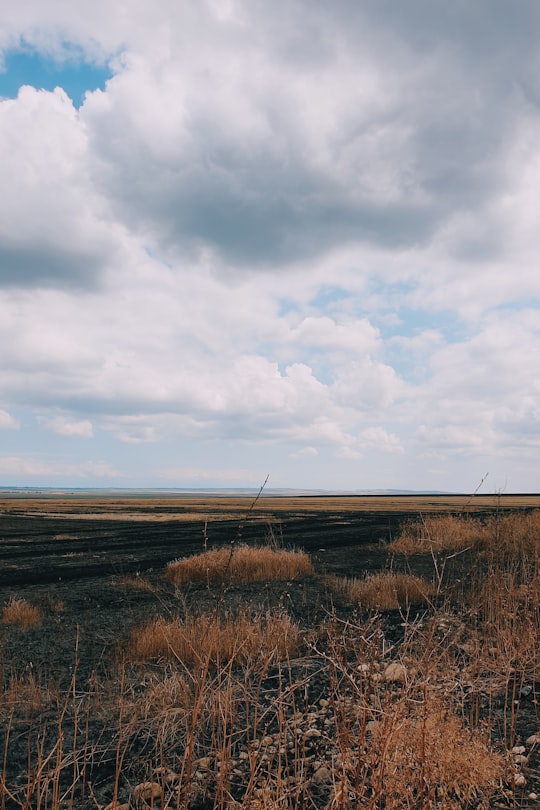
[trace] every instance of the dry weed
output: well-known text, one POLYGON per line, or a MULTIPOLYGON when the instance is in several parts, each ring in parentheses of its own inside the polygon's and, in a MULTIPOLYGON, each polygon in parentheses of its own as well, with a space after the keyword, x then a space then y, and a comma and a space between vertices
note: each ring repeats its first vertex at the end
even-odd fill
POLYGON ((479 730, 470 730, 441 699, 426 695, 424 701, 401 699, 394 703, 374 726, 366 764, 369 774, 370 788, 388 810, 402 810, 406 808, 427 808, 444 807, 448 810, 457 810, 491 794, 507 770, 506 760, 492 750, 488 737, 479 730))
POLYGON ((452 552, 461 550, 471 547, 478 547, 481 543, 485 543, 490 534, 490 528, 478 518, 464 517, 449 515, 438 515, 425 517, 405 524, 399 537, 391 543, 390 549, 395 552, 410 555, 444 551, 452 552))
POLYGON ((0 619, 1 624, 11 624, 15 625, 21 629, 26 630, 41 623, 42 618, 39 609, 32 605, 22 598, 12 597, 4 607, 0 619))
POLYGON ((331 576, 327 578, 327 583, 333 591, 342 595, 350 604, 357 605, 366 609, 388 610, 393 609, 405 609, 409 606, 428 603, 435 591, 433 585, 422 578, 409 574, 393 572, 384 572, 368 576, 364 579, 346 578, 331 576))
POLYGON ((150 593, 155 593, 155 586, 150 582, 142 577, 141 577, 139 573, 131 576, 122 576, 115 580, 115 584, 119 587, 130 588, 150 593))
POLYGON ((232 583, 237 584, 260 581, 292 579, 313 574, 313 566, 306 552, 293 550, 273 549, 267 546, 252 546, 241 545, 234 547, 226 547, 207 551, 197 555, 171 562, 167 568, 167 576, 176 586, 185 582, 232 583))
POLYGON ((128 642, 128 656, 132 661, 165 660, 177 660, 184 663, 203 663, 208 661, 215 665, 231 662, 238 664, 252 664, 257 661, 280 660, 296 655, 300 645, 300 630, 286 614, 253 616, 243 613, 235 617, 220 618, 216 615, 204 615, 186 618, 183 622, 179 619, 167 620, 159 618, 141 627, 133 629, 128 642))

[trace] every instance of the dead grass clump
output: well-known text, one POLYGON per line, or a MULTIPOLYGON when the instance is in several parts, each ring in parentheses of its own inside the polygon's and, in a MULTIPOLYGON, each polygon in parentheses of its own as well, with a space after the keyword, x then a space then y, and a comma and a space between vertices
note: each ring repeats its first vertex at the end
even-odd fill
POLYGON ((285 659, 296 655, 300 646, 300 631, 287 614, 250 616, 247 612, 234 617, 221 618, 216 615, 204 615, 186 618, 183 622, 179 619, 166 620, 160 617, 144 626, 132 630, 128 643, 128 658, 137 662, 160 659, 203 664, 209 662, 217 666, 229 663, 249 665, 259 660, 263 663, 285 659))
POLYGON ((519 513, 497 516, 489 521, 485 538, 480 544, 480 548, 488 553, 492 557, 501 561, 510 560, 522 560, 528 563, 534 559, 538 560, 540 553, 540 509, 529 513, 519 513))
POLYGON ((454 552, 463 550, 470 547, 476 547, 485 543, 490 534, 490 528, 478 518, 464 517, 449 515, 430 516, 406 523, 399 537, 393 541, 390 547, 392 551, 403 554, 410 555, 444 551, 454 552))
POLYGON ((23 630, 26 630, 33 626, 39 625, 42 619, 41 614, 38 608, 32 605, 22 598, 12 597, 4 607, 0 619, 1 624, 12 624, 23 630))
POLYGON ((435 592, 434 586, 422 578, 409 574, 394 572, 383 572, 361 579, 353 578, 329 577, 327 581, 333 591, 342 595, 349 603, 368 609, 386 610, 407 608, 408 606, 428 603, 435 592))
POLYGON ((386 810, 425 807, 444 807, 450 810, 457 810, 490 795, 507 770, 505 758, 494 752, 490 745, 488 736, 479 731, 468 728, 443 701, 427 695, 424 702, 401 700, 396 702, 374 727, 367 765, 371 771, 370 786, 377 796, 383 797, 386 810))
POLYGON ((193 582, 219 583, 224 582, 239 584, 258 581, 292 579, 313 574, 313 566, 307 553, 303 551, 276 549, 265 546, 253 546, 240 545, 232 548, 228 547, 213 549, 187 558, 174 561, 168 565, 166 575, 176 586, 182 583, 193 582))
POLYGON ((51 704, 53 700, 53 696, 51 690, 39 683, 33 673, 11 677, 8 682, 0 693, 0 711, 17 706, 24 716, 30 716, 38 713, 51 704))
POLYGON ((133 588, 133 589, 150 593, 155 593, 155 588, 153 584, 136 573, 135 575, 131 576, 126 575, 119 578, 114 582, 118 587, 122 587, 126 589, 133 588))

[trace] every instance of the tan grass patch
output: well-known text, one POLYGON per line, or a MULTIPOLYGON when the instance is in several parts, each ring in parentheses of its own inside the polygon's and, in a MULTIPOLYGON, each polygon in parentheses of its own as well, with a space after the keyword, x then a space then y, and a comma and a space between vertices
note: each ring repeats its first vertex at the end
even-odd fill
POLYGON ((421 578, 410 574, 390 572, 385 572, 369 576, 364 579, 348 578, 333 576, 327 578, 327 583, 333 591, 343 596, 349 603, 368 609, 388 610, 393 609, 403 609, 409 606, 428 603, 435 592, 434 585, 421 578))
POLYGON ((238 584, 252 582, 287 579, 288 580, 313 574, 313 566, 307 553, 303 551, 275 549, 265 546, 252 546, 240 545, 232 548, 228 547, 214 549, 189 557, 171 562, 167 568, 166 576, 176 585, 189 582, 201 582, 218 583, 225 582, 238 584))
POLYGON ((505 759, 491 749, 488 737, 477 730, 471 730, 440 700, 429 696, 424 703, 399 700, 375 725, 367 765, 371 772, 370 779, 372 790, 382 799, 387 810, 424 807, 444 807, 450 810, 457 810, 490 794, 508 769, 505 759))
POLYGON ((128 644, 128 656, 131 660, 139 662, 158 659, 179 661, 185 663, 210 663, 218 665, 232 662, 236 664, 252 664, 258 659, 266 664, 271 660, 282 660, 296 655, 300 646, 300 631, 287 614, 251 616, 243 613, 236 617, 221 618, 215 615, 204 615, 188 618, 182 622, 178 619, 166 620, 160 617, 142 627, 132 629, 128 644))
POLYGON ((390 548, 395 552, 410 555, 444 551, 454 552, 485 543, 490 533, 489 527, 483 522, 477 518, 463 517, 448 515, 430 516, 417 520, 409 522, 405 525, 399 537, 391 543, 390 548))
POLYGON ((32 605, 22 598, 12 597, 4 607, 0 619, 1 624, 12 624, 18 626, 21 630, 26 630, 41 623, 42 618, 39 609, 32 605))

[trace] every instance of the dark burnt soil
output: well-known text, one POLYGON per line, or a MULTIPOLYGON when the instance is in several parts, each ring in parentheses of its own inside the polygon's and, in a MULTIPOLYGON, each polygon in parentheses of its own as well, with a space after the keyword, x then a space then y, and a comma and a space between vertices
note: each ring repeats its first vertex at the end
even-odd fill
MULTIPOLYGON (((299 582, 277 582, 219 588, 196 585, 184 587, 179 594, 164 577, 164 566, 171 560, 202 551, 204 530, 201 521, 185 522, 114 521, 1 515, 0 520, 0 606, 13 597, 24 598, 40 609, 44 618, 39 626, 23 631, 10 625, 0 626, 1 675, 6 693, 15 682, 42 687, 56 694, 86 695, 99 683, 118 680, 118 667, 130 629, 158 616, 172 616, 212 609, 234 611, 244 604, 257 611, 282 607, 306 632, 334 616, 343 621, 359 620, 342 600, 329 592, 322 574, 356 576, 391 568, 402 568, 432 578, 433 560, 427 557, 407 561, 390 556, 387 542, 398 534, 401 523, 412 516, 407 513, 342 514, 334 512, 303 516, 281 514, 277 522, 213 521, 206 529, 208 546, 239 542, 258 543, 270 540, 309 551, 318 574, 299 582)), ((49 704, 44 706, 41 697, 16 710, 9 731, 10 737, 5 778, 20 787, 28 777, 28 733, 44 721, 54 730, 58 709, 49 704)), ((519 743, 539 729, 536 695, 540 692, 540 684, 519 683, 513 693, 510 680, 507 692, 500 695, 498 705, 490 708, 496 738, 505 737, 510 719, 516 731, 514 742, 519 743)), ((89 757, 88 779, 96 794, 79 807, 105 804, 112 795, 116 738, 103 719, 90 722, 85 735, 95 736, 96 757, 89 757)), ((501 795, 498 806, 519 807, 537 806, 526 798, 533 789, 540 793, 538 753, 532 752, 526 793, 510 800, 501 795)), ((389 612, 381 618, 387 646, 400 643, 406 622, 400 612, 389 612)), ((468 576, 470 560, 462 554, 445 567, 445 588, 458 584, 468 576)), ((148 776, 135 763, 143 761, 146 742, 138 740, 130 747, 133 763, 126 769, 132 784, 148 776)), ((310 681, 309 702, 315 704, 328 687, 314 676, 310 681)), ((3 754, 7 719, 4 711, 0 733, 0 758, 3 754)), ((5 808, 21 806, 7 797, 5 808)))
MULTIPOLYGON (((203 521, 169 522, 106 520, 83 520, 75 518, 54 518, 4 514, 0 516, 0 586, 19 586, 134 572, 163 566, 172 559, 202 551, 204 526, 203 521)), ((208 544, 219 545, 240 541, 249 543, 266 541, 270 535, 283 540, 288 547, 303 548, 312 554, 321 548, 330 551, 387 541, 393 537, 401 524, 410 515, 406 513, 350 515, 344 512, 301 516, 281 514, 276 522, 247 521, 244 526, 230 520, 214 520, 206 528, 208 544)))

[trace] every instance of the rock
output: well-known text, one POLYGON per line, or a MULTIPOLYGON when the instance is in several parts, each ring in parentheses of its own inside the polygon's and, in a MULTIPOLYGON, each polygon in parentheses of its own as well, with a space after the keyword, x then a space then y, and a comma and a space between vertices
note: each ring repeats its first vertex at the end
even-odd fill
POLYGON ((210 769, 212 764, 212 757, 207 756, 194 760, 193 765, 194 769, 200 771, 206 771, 210 769))
POLYGON ((319 729, 315 728, 310 728, 304 733, 304 738, 307 739, 315 737, 320 737, 322 733, 319 729))
POLYGON ((164 792, 158 783, 148 781, 139 784, 133 788, 132 797, 137 808, 144 808, 149 803, 161 798, 164 792))
POLYGON ((332 773, 329 768, 325 765, 321 765, 314 772, 312 777, 312 781, 316 784, 329 784, 332 780, 332 773))
POLYGON ((383 677, 386 682, 405 682, 407 673, 406 667, 402 664, 398 662, 392 662, 384 669, 383 677))
POLYGON ((179 775, 166 766, 155 768, 154 772, 154 776, 161 780, 164 783, 170 784, 171 783, 178 780, 179 775))

